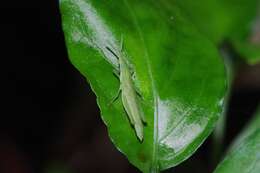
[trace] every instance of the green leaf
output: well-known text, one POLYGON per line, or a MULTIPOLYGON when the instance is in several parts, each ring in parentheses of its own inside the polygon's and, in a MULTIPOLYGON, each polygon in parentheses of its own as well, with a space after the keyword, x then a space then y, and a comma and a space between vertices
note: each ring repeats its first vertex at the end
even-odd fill
POLYGON ((234 5, 232 4, 237 4, 233 11, 233 21, 235 21, 233 25, 232 29, 229 35, 229 38, 234 48, 237 52, 247 63, 251 64, 255 64, 259 62, 260 62, 260 7, 259 5, 260 1, 258 0, 238 0, 242 2, 238 2, 234 0, 228 0, 232 2, 228 5, 230 5, 230 7, 234 5))
MULTIPOLYGON (((253 65, 259 63, 260 61, 260 39, 258 43, 250 41, 250 37, 255 37, 248 34, 247 38, 244 38, 234 37, 232 40, 233 45, 238 54, 249 64, 253 65)), ((260 27, 259 30, 256 34, 260 34, 260 27)))
POLYGON ((248 125, 237 138, 232 145, 227 155, 223 161, 219 164, 214 173, 238 173, 236 172, 243 173, 256 173, 260 172, 260 108, 258 112, 256 115, 250 122, 248 125))
POLYGON ((231 151, 238 147, 239 145, 239 144, 243 142, 245 139, 246 138, 251 134, 258 129, 260 129, 260 105, 258 109, 258 110, 254 117, 253 117, 242 131, 238 136, 233 142, 230 148, 229 147, 229 151, 231 151))
POLYGON ((115 1, 109 0, 61 0, 60 4, 64 31, 70 59, 75 66, 87 79, 97 97, 97 101, 101 111, 102 118, 107 127, 110 138, 117 148, 126 155, 130 162, 144 172, 157 172, 177 165, 192 155, 212 131, 223 108, 223 100, 226 90, 226 78, 224 65, 214 45, 202 35, 195 28, 183 15, 180 9, 169 0, 156 1, 150 0, 119 0, 115 1), (124 110, 120 96, 113 104, 109 104, 118 91, 120 82, 113 74, 113 70, 118 64, 117 59, 105 47, 110 46, 116 50, 120 50, 120 39, 122 35, 124 39, 124 47, 123 51, 127 59, 132 66, 135 73, 134 83, 142 96, 141 104, 147 121, 144 131, 144 142, 139 142, 124 110))
POLYGON ((215 173, 250 173, 259 173, 260 169, 260 129, 259 129, 245 139, 236 149, 226 156, 226 157, 220 164, 214 172, 215 173))
MULTIPOLYGON (((231 16, 227 14, 226 8, 222 8, 226 6, 225 5, 221 0, 174 0, 181 8, 184 12, 185 14, 193 23, 199 30, 202 34, 206 36, 217 45, 221 43, 226 37, 228 32, 229 32, 232 21, 231 16)), ((225 0, 228 1, 230 0, 225 0)))
POLYGON ((188 18, 193 22, 200 31, 217 45, 221 44, 223 41, 227 41, 231 43, 237 53, 249 63, 254 64, 260 61, 260 15, 259 0, 195 0, 175 0, 176 3, 179 4, 182 9, 185 13, 188 18))
POLYGON ((245 0, 196 0, 198 1, 190 0, 175 0, 176 3, 179 4, 186 14, 199 30, 214 42, 214 43, 219 44, 226 39, 230 37, 230 35, 238 34, 240 36, 247 31, 248 32, 251 27, 252 20, 256 17, 257 8, 257 4, 258 0, 249 0, 251 1, 245 0))

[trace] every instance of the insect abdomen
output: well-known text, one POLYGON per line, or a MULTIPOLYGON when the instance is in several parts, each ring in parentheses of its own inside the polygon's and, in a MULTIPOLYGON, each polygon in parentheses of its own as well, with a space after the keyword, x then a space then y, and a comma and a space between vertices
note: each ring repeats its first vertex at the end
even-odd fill
MULTIPOLYGON (((134 127, 136 134, 140 141, 144 140, 143 139, 143 127, 142 116, 140 106, 138 102, 137 94, 135 89, 129 69, 122 69, 120 75, 121 83, 122 97, 122 101, 125 109, 131 122, 131 123, 134 127)), ((127 64, 121 64, 127 68, 125 65, 127 64)), ((121 61, 121 63, 124 63, 124 61, 121 61)))

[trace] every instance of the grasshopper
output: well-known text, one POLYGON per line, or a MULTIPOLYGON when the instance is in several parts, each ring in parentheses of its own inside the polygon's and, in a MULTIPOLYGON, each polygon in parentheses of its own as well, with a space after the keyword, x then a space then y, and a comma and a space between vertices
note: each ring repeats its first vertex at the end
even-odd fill
MULTIPOLYGON (((127 114, 131 124, 134 127, 136 135, 141 142, 143 141, 143 133, 144 123, 146 123, 146 121, 140 105, 138 95, 140 95, 137 91, 132 79, 133 75, 131 71, 130 66, 128 65, 123 53, 117 54, 111 48, 107 47, 105 48, 110 52, 118 59, 119 63, 119 67, 116 72, 115 70, 114 72, 119 79, 120 81, 120 86, 118 92, 116 96, 113 100, 117 99, 121 91, 121 97, 124 108, 127 114)), ((123 47, 123 44, 121 40, 121 51, 119 52, 122 52, 123 47)))

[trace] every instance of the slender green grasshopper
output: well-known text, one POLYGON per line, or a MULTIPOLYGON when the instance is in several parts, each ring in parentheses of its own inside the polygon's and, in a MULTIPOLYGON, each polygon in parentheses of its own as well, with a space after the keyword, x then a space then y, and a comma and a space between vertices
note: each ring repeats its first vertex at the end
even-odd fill
POLYGON ((120 87, 118 93, 114 99, 113 100, 117 99, 121 91, 121 96, 123 105, 126 112, 129 118, 131 124, 134 128, 137 136, 140 141, 143 141, 143 133, 144 123, 146 123, 146 121, 140 105, 138 96, 139 94, 137 91, 132 79, 133 73, 132 73, 129 65, 128 65, 126 60, 122 52, 123 47, 123 43, 121 40, 121 46, 120 55, 116 54, 111 48, 107 47, 105 48, 110 52, 118 59, 119 63, 119 67, 116 72, 115 70, 114 73, 116 74, 120 81, 120 87))

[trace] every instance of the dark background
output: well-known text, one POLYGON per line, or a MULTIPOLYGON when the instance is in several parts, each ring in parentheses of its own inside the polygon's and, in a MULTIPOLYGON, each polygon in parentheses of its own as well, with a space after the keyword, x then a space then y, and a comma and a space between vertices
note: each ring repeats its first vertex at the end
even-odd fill
MULTIPOLYGON (((127 159, 112 145, 107 135, 106 128, 101 120, 94 96, 85 80, 69 62, 63 36, 57 0, 30 1, 13 0, 0 2, 0 24, 1 76, 1 86, 0 147, 0 173, 97 173, 101 172, 128 173, 139 172, 128 163, 127 159)), ((224 149, 245 124, 255 110, 260 99, 260 65, 250 67, 241 62, 237 73, 228 109, 227 132, 224 144, 224 149)), ((191 158, 176 168, 174 172, 209 172, 212 168, 210 161, 211 142, 210 137, 191 158)))

